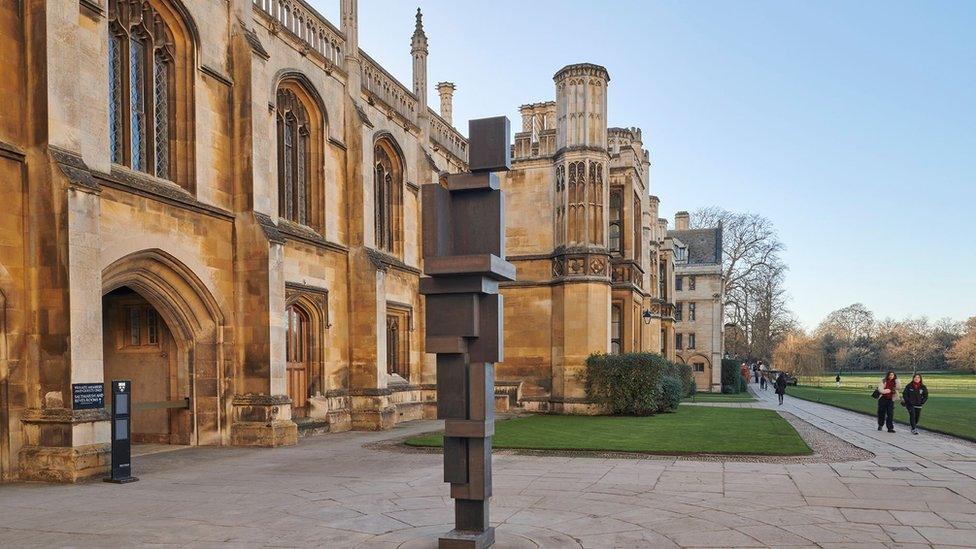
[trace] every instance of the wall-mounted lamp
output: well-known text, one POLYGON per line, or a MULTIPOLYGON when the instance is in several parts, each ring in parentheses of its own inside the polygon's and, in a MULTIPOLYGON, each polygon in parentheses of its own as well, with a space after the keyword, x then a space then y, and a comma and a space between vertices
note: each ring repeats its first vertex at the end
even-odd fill
POLYGON ((645 309, 642 314, 642 317, 645 324, 649 325, 653 316, 650 310, 649 309, 645 309))

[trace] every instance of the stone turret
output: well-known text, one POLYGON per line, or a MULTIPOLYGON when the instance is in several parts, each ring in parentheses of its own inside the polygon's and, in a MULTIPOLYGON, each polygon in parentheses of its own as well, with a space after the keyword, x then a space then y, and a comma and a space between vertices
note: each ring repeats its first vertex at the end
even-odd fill
POLYGON ((452 117, 453 115, 453 95, 456 88, 455 84, 448 82, 439 82, 436 86, 440 99, 440 116, 449 124, 453 125, 452 117))
POLYGON ((557 149, 568 147, 583 147, 606 148, 607 138, 607 88, 610 78, 605 67, 589 63, 583 63, 566 66, 555 74, 557 113, 557 149))
POLYGON ((556 208, 554 224, 556 245, 567 248, 606 249, 606 225, 609 191, 609 180, 606 120, 608 73, 604 67, 588 63, 565 66, 554 75, 556 90, 556 149, 555 174, 556 208))

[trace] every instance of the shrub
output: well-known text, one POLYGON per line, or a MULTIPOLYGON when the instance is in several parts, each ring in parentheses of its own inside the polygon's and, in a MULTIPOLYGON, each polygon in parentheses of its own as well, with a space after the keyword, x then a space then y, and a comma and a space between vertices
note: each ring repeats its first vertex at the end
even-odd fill
POLYGON ((658 404, 658 412, 672 412, 676 410, 681 400, 685 390, 683 380, 675 376, 667 375, 661 379, 660 386, 660 396, 658 404))
POLYGON ((682 384, 683 389, 682 394, 683 397, 689 397, 695 394, 696 389, 693 371, 690 365, 678 363, 669 362, 665 374, 677 378, 682 384))
POLYGON ((667 361, 661 356, 648 353, 625 353, 623 354, 595 354, 588 357, 584 374, 584 384, 587 395, 590 399, 604 406, 610 414, 647 415, 655 413, 658 407, 659 383, 666 369, 667 361))
POLYGON ((740 372, 741 363, 734 359, 722 359, 721 368, 722 393, 729 394, 737 394, 745 391, 745 384, 740 372))

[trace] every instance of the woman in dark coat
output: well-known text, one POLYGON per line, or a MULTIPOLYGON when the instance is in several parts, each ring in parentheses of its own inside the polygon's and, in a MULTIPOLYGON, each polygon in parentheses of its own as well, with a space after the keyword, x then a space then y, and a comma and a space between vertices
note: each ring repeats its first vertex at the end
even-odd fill
POLYGON ((785 372, 780 372, 775 382, 775 392, 778 396, 779 404, 782 405, 783 403, 787 385, 787 380, 785 372))
POLYGON ((910 425, 912 434, 916 435, 919 434, 917 428, 921 409, 927 400, 928 396, 928 391, 922 380, 921 374, 915 374, 911 382, 905 388, 902 394, 902 398, 908 412, 910 425))

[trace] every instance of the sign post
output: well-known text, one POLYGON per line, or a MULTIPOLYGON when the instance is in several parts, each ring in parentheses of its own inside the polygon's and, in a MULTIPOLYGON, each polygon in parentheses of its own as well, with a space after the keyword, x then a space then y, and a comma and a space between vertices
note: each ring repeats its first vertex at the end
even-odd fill
POLYGON ((469 165, 472 173, 448 174, 445 185, 429 184, 423 186, 423 217, 424 273, 429 276, 420 281, 420 293, 426 296, 426 351, 436 354, 438 418, 445 420, 444 453, 444 481, 451 484, 451 496, 455 501, 455 529, 438 539, 440 549, 480 549, 494 544, 495 532, 489 521, 489 501, 492 493, 491 472, 491 440, 494 430, 494 363, 503 359, 503 302, 498 290, 499 281, 515 280, 515 267, 505 260, 504 199, 496 172, 510 169, 509 121, 505 116, 469 121, 469 165))
POLYGON ((112 410, 111 429, 112 433, 111 452, 111 476, 104 479, 105 482, 120 483, 136 482, 138 478, 131 476, 131 384, 131 380, 113 380, 111 385, 112 389, 112 410))

